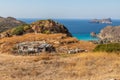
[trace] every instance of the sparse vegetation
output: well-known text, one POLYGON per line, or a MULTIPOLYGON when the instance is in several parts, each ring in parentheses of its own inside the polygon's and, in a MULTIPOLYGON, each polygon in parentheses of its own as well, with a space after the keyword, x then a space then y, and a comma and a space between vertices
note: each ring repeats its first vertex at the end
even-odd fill
POLYGON ((12 35, 8 37, 10 37, 14 35, 23 35, 24 34, 33 32, 38 33, 48 34, 61 33, 67 34, 67 36, 72 37, 72 35, 71 34, 65 26, 52 20, 48 20, 50 19, 46 20, 41 20, 34 22, 30 24, 25 24, 17 26, 19 27, 14 27, 12 28, 5 31, 0 34, 3 35, 2 38, 5 37, 7 36, 5 35, 12 35), (6 33, 7 32, 7 34, 2 34, 5 33, 6 33), (10 31, 9 33, 8 30, 10 31))
POLYGON ((12 17, 8 17, 6 18, 0 17, 0 32, 3 32, 10 29, 15 27, 18 26, 25 24, 26 24, 26 23, 18 20, 12 17))
POLYGON ((12 29, 11 30, 11 34, 14 35, 21 35, 26 32, 26 31, 31 29, 30 25, 22 25, 17 27, 16 27, 12 29))
POLYGON ((110 43, 108 44, 103 44, 97 45, 95 49, 93 50, 96 51, 109 52, 114 52, 119 53, 120 51, 120 43, 110 43))
POLYGON ((46 34, 50 34, 50 31, 48 30, 46 30, 42 33, 46 34))
POLYGON ((17 27, 12 29, 11 31, 12 35, 22 35, 24 32, 24 26, 19 26, 17 27))
POLYGON ((30 25, 25 25, 23 29, 24 29, 24 31, 31 29, 30 25))
POLYGON ((65 53, 62 51, 66 51, 68 47, 69 48, 74 48, 72 49, 79 48, 84 49, 90 51, 92 51, 96 45, 90 42, 83 41, 79 41, 75 38, 65 36, 67 35, 65 34, 48 34, 50 35, 46 34, 41 34, 30 33, 20 36, 15 36, 6 38, 2 38, 0 41, 1 44, 0 45, 1 46, 3 47, 0 47, 0 51, 5 53, 7 52, 11 52, 11 48, 15 46, 17 44, 22 42, 31 41, 42 41, 44 40, 48 43, 52 44, 55 48, 59 49, 58 52, 60 49, 61 53, 65 53), (88 45, 90 46, 85 46, 88 45), (5 46, 2 46, 3 45, 5 46))
MULTIPOLYGON (((0 79, 3 80, 111 80, 111 78, 115 78, 114 80, 120 79, 120 55, 116 54, 107 54, 110 53, 119 53, 120 51, 120 43, 103 44, 97 45, 90 42, 83 41, 79 41, 75 38, 71 37, 71 35, 67 29, 67 28, 62 25, 51 20, 43 20, 41 21, 35 22, 30 25, 22 25, 14 28, 8 31, 8 34, 17 35, 21 35, 23 36, 16 36, 1 38, 0 41, 0 79), (30 41, 34 45, 32 41, 45 41, 53 45, 56 49, 57 53, 49 54, 44 52, 39 54, 35 56, 33 55, 29 55, 23 56, 19 55, 15 56, 16 55, 10 55, 14 53, 12 52, 17 50, 16 46, 15 45, 22 42, 27 42, 25 41, 29 42, 30 41), (87 51, 82 53, 77 52, 77 54, 67 54, 67 51, 71 49, 75 50, 77 49, 78 51, 78 48, 83 49, 87 51), (43 34, 29 33, 29 29, 30 31, 31 29, 38 33, 45 33, 43 34), (94 48, 94 51, 100 51, 102 52, 91 53, 91 50, 92 52, 94 48), (24 33, 28 33, 24 35, 22 35, 24 33), (51 33, 57 33, 55 34, 49 34, 51 33), (8 54, 5 53, 9 53, 9 56, 8 54)), ((25 50, 24 47, 23 50, 25 50)))
POLYGON ((73 54, 71 55, 67 54, 66 53, 64 58, 63 56, 64 54, 60 55, 46 54, 42 54, 38 56, 16 56, 4 54, 0 54, 0 79, 3 80, 113 80, 119 80, 120 78, 120 55, 114 54, 103 53, 98 52, 96 53, 92 53, 73 54))

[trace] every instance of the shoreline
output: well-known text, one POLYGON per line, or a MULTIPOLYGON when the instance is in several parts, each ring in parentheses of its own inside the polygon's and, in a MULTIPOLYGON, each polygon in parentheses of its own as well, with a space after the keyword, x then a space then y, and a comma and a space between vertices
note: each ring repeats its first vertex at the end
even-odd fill
POLYGON ((79 40, 88 41, 94 40, 98 40, 98 38, 92 37, 89 33, 87 34, 73 34, 71 35, 79 40))

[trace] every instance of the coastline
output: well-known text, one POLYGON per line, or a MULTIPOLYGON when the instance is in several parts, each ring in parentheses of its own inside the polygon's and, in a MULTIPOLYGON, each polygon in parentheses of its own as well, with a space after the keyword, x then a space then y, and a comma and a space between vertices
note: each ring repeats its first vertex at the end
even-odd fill
POLYGON ((74 37, 78 39, 78 40, 89 41, 94 40, 98 40, 98 38, 93 37, 89 34, 72 34, 73 36, 74 37))
MULTIPOLYGON (((115 26, 120 25, 120 20, 116 19, 113 19, 113 23, 111 24, 97 24, 89 23, 89 20, 91 19, 52 19, 66 26, 70 32, 73 36, 74 37, 78 39, 79 40, 89 41, 90 40, 97 40, 97 38, 94 38, 90 36, 90 33, 93 32, 97 33, 97 35, 100 31, 100 30, 109 25, 111 26, 115 26)), ((33 22, 38 20, 42 20, 42 18, 17 18, 17 19, 25 22, 29 24, 33 22)))

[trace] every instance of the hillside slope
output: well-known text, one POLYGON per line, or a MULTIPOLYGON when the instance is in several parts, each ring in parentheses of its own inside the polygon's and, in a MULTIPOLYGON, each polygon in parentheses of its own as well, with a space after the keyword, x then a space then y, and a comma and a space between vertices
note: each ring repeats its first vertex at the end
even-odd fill
MULTIPOLYGON (((48 20, 39 20, 30 24, 26 24, 17 26, 14 27, 16 28, 11 27, 13 28, 9 29, 10 27, 7 29, 6 27, 7 30, 3 32, 0 34, 0 38, 9 37, 16 35, 21 35, 29 33, 37 33, 48 34, 52 34, 61 33, 65 34, 69 37, 73 37, 72 36, 68 29, 63 25, 57 22, 50 19, 46 19, 48 20)), ((9 23, 12 24, 14 23, 12 22, 13 20, 10 19, 9 23)), ((7 25, 8 25, 8 23, 4 23, 7 25)), ((5 28, 5 27, 3 28, 4 30, 5 28)), ((1 23, 3 23, 2 21, 1 23)))
POLYGON ((56 49, 58 53, 67 53, 66 51, 70 49, 81 48, 79 49, 84 49, 90 51, 92 51, 95 47, 96 45, 90 42, 80 41, 79 42, 76 38, 72 37, 69 37, 65 34, 60 34, 62 33, 56 34, 43 34, 37 33, 39 34, 33 33, 29 33, 21 36, 15 36, 11 37, 3 38, 0 39, 0 52, 5 53, 11 53, 11 51, 16 44, 23 42, 30 41, 30 42, 35 41, 46 41, 48 43, 52 44, 56 49))
POLYGON ((21 25, 26 24, 26 23, 16 19, 12 17, 8 17, 6 18, 0 17, 0 32, 3 32, 7 30, 15 27, 21 25))
POLYGON ((43 54, 39 56, 17 56, 2 54, 0 54, 0 79, 3 80, 120 80, 120 55, 103 53, 84 53, 82 54, 77 54, 71 55, 65 54, 57 55, 43 54))

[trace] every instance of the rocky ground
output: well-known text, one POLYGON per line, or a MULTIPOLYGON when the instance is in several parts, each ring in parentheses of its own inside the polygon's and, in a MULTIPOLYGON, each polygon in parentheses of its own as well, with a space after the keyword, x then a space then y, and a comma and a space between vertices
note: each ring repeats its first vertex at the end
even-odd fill
POLYGON ((101 53, 92 53, 88 52, 90 53, 74 54, 42 54, 38 56, 17 56, 4 54, 0 54, 0 80, 120 80, 120 55, 115 54, 101 53))

